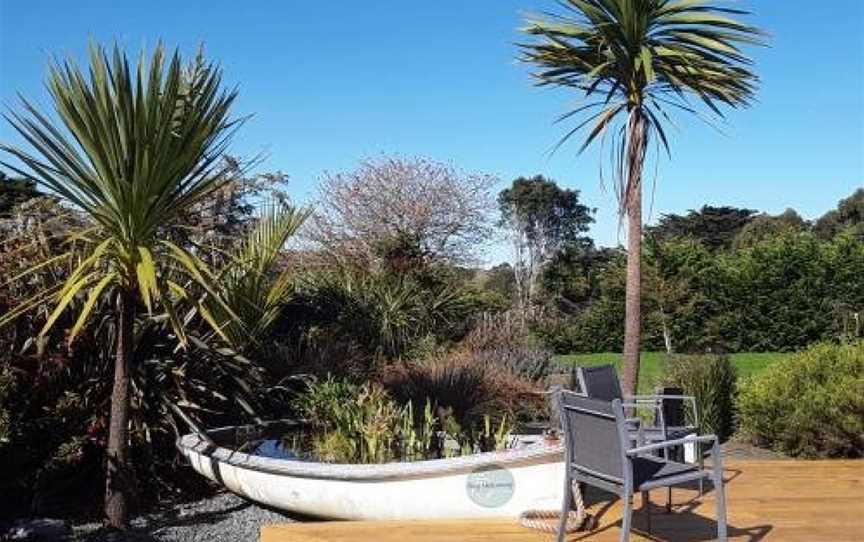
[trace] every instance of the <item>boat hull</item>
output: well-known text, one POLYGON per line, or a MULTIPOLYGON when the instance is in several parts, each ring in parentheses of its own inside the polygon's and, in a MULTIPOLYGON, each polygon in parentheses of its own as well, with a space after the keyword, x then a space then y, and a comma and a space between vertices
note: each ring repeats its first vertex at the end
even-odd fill
MULTIPOLYGON (((253 501, 295 514, 332 519, 359 520, 456 519, 514 517, 527 510, 557 509, 561 502, 563 486, 563 465, 560 447, 538 444, 519 449, 448 459, 378 465, 340 465, 265 458, 229 450, 213 442, 209 443, 195 435, 187 435, 178 440, 178 447, 196 471, 232 491, 253 501)), ((211 436, 223 437, 234 428, 210 431, 211 436)))

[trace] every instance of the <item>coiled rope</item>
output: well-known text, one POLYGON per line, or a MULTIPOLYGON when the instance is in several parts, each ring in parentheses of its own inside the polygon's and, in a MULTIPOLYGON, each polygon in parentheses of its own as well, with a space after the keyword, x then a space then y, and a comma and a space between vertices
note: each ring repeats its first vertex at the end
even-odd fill
MULTIPOLYGON (((561 512, 554 510, 526 510, 519 515, 519 524, 530 529, 553 534, 557 533, 561 518, 561 512)), ((584 529, 590 529, 593 525, 593 518, 586 513, 582 494, 578 483, 573 482, 571 493, 573 497, 574 510, 568 511, 565 526, 565 532, 569 533, 584 529)), ((550 397, 556 408, 552 408, 550 414, 550 421, 553 428, 561 426, 557 414, 557 402, 555 398, 562 388, 558 386, 552 386, 547 390, 534 392, 538 395, 550 397)), ((571 374, 571 387, 575 386, 575 374, 571 374)))
MULTIPOLYGON (((562 512, 551 510, 526 510, 519 515, 519 523, 524 527, 542 532, 554 534, 558 532, 562 512)), ((572 492, 575 509, 568 512, 565 528, 566 533, 575 532, 584 528, 590 529, 594 519, 586 513, 583 498, 578 484, 573 483, 572 492)))

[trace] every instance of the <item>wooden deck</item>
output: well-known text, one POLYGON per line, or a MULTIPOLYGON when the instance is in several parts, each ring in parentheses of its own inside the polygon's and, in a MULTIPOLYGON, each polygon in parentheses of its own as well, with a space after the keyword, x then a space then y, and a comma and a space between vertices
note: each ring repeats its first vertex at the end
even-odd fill
MULTIPOLYGON (((749 541, 772 540, 785 542, 864 541, 864 461, 737 461, 726 465, 729 532, 730 540, 749 541)), ((534 532, 521 527, 514 521, 483 521, 323 522, 264 526, 261 531, 261 542, 547 542, 554 539, 553 535, 534 532)), ((665 490, 652 491, 652 535, 647 535, 641 509, 635 512, 632 541, 707 541, 716 537, 714 498, 710 492, 700 499, 695 490, 675 488, 673 514, 664 514, 665 490)), ((574 533, 566 540, 592 542, 617 541, 620 534, 620 503, 601 500, 592 504, 589 511, 596 516, 598 525, 593 531, 574 533)))

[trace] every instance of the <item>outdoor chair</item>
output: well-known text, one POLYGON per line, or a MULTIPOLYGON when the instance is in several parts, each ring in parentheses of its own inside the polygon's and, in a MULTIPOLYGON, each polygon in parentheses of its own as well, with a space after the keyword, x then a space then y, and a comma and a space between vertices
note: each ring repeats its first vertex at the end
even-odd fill
MULTIPOLYGON (((650 409, 653 413, 653 423, 649 425, 641 424, 643 440, 649 444, 679 439, 691 434, 698 434, 699 421, 697 405, 694 396, 682 395, 682 390, 675 388, 664 389, 662 393, 651 395, 638 395, 624 397, 615 368, 611 364, 591 367, 578 367, 577 378, 582 394, 589 398, 610 401, 620 399, 624 408, 635 409, 650 409), (687 422, 684 403, 689 403, 692 414, 692 423, 687 422)), ((657 451, 665 457, 684 460, 684 446, 676 446, 657 451)), ((701 468, 704 463, 704 455, 700 443, 694 443, 696 459, 701 468)), ((671 511, 672 493, 669 487, 666 506, 667 511, 671 511)), ((636 441, 636 430, 631 425, 629 433, 632 441, 636 441)), ((703 489, 700 481, 699 490, 701 496, 703 489)))
POLYGON ((649 441, 657 435, 662 435, 664 439, 679 438, 697 431, 699 424, 698 412, 695 397, 682 394, 680 389, 668 388, 662 393, 651 395, 639 395, 624 397, 615 368, 611 364, 591 367, 578 367, 577 372, 577 379, 582 392, 586 397, 609 401, 619 399, 624 403, 633 403, 635 407, 649 407, 655 410, 654 426, 645 427, 646 437, 649 441), (693 419, 692 423, 686 423, 685 402, 690 404, 693 419))
POLYGON ((716 493, 717 513, 717 534, 720 541, 727 541, 726 511, 719 443, 715 435, 693 436, 649 444, 638 441, 634 448, 628 430, 629 421, 625 416, 620 398, 609 402, 566 391, 559 391, 557 403, 565 438, 565 470, 564 493, 561 520, 558 531, 558 542, 564 541, 566 522, 573 500, 573 483, 586 484, 600 488, 620 496, 623 502, 622 530, 620 540, 625 542, 629 540, 632 516, 632 496, 637 492, 641 492, 648 533, 651 531, 649 490, 707 479, 711 480, 716 493), (677 462, 655 455, 656 451, 691 442, 712 443, 712 469, 708 471, 697 465, 677 462))

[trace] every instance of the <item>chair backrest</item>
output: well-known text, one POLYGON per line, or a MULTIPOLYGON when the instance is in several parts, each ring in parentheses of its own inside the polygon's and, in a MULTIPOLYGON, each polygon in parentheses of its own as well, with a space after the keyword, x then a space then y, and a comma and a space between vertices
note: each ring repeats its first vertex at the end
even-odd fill
MULTIPOLYGON (((663 419, 667 427, 681 427, 686 425, 686 417, 684 399, 664 399, 661 404, 662 405, 663 419)), ((664 387, 657 390, 658 395, 666 395, 679 396, 683 395, 683 389, 676 387, 664 387)), ((655 418, 655 425, 659 425, 659 420, 655 418)))
POLYGON ((578 371, 580 388, 583 394, 589 398, 607 401, 619 400, 623 397, 618 377, 614 366, 610 365, 602 365, 590 367, 580 367, 578 371))
POLYGON ((623 483, 624 477, 626 430, 624 426, 624 417, 620 399, 611 402, 588 398, 562 389, 558 394, 558 403, 563 431, 565 435, 566 455, 569 467, 588 475, 613 483, 623 483))

